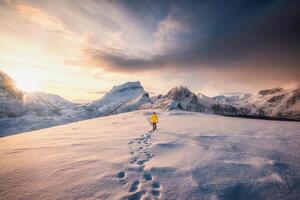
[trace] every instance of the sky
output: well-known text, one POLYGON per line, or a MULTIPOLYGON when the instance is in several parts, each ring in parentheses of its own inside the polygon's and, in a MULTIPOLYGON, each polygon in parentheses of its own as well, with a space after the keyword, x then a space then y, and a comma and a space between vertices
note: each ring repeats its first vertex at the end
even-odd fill
POLYGON ((63 0, 59 1, 45 0, 28 0, 24 1, 0 0, 0 69, 16 80, 19 86, 29 90, 53 93, 75 102, 85 102, 100 98, 113 86, 129 81, 140 81, 146 90, 152 95, 163 94, 173 87, 183 85, 196 93, 200 92, 210 96, 232 93, 254 93, 262 89, 277 87, 291 88, 300 86, 300 1, 292 0, 212 0, 178 1, 162 0, 63 0))

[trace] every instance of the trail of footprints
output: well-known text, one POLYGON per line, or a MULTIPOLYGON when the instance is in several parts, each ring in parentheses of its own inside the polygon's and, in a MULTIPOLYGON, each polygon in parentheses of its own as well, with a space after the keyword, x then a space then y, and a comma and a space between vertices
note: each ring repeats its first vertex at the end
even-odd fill
POLYGON ((130 194, 125 196, 121 199, 138 200, 142 199, 147 200, 156 199, 160 199, 161 195, 161 186, 159 182, 155 180, 150 171, 144 170, 147 162, 151 160, 153 156, 150 149, 151 143, 152 132, 140 135, 142 136, 128 142, 129 147, 131 156, 132 157, 128 168, 128 172, 121 171, 116 174, 116 178, 118 178, 122 183, 127 184, 127 179, 129 179, 126 173, 134 173, 133 175, 136 179, 129 181, 129 188, 128 192, 130 194))

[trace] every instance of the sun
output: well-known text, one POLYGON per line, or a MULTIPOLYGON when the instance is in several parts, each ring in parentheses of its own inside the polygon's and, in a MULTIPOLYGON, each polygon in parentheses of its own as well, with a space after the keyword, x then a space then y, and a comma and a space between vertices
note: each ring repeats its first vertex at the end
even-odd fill
POLYGON ((12 77, 15 81, 17 87, 22 90, 26 92, 30 92, 37 91, 39 89, 39 85, 35 78, 34 79, 33 74, 30 74, 26 72, 17 72, 12 74, 12 77))

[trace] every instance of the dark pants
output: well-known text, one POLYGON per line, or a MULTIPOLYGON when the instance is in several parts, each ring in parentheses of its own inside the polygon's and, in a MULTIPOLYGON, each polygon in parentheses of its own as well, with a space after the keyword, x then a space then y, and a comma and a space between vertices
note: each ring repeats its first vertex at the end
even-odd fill
POLYGON ((153 127, 153 131, 155 131, 157 128, 157 123, 152 123, 153 127))

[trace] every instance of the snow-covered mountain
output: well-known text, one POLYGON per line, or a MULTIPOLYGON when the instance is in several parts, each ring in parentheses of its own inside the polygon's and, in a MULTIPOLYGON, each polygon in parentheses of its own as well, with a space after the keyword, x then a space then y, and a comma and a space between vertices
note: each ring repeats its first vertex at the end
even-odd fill
POLYGON ((33 130, 43 128, 66 123, 78 120, 74 118, 73 112, 77 104, 72 103, 56 95, 49 94, 40 92, 36 92, 28 93, 22 91, 16 86, 15 81, 6 74, 0 71, 0 135, 20 132, 33 130))
POLYGON ((5 73, 0 71, 0 117, 13 117, 20 116, 24 111, 23 102, 24 93, 21 91, 15 86, 15 82, 5 73))
POLYGON ((188 89, 187 87, 180 86, 178 87, 172 88, 166 95, 162 95, 157 97, 155 101, 154 108, 161 108, 170 110, 175 109, 179 109, 187 111, 202 112, 206 111, 205 110, 205 105, 200 103, 200 102, 197 96, 188 89))
POLYGON ((30 113, 37 113, 39 116, 44 115, 61 115, 66 111, 74 108, 79 105, 74 103, 73 103, 57 95, 49 94, 50 93, 36 92, 32 92, 28 93, 25 93, 23 101, 27 112, 30 113))
POLYGON ((47 106, 54 106, 58 107, 71 108, 78 105, 79 104, 73 103, 61 97, 60 96, 42 92, 29 92, 31 93, 26 93, 25 100, 25 102, 26 104, 37 105, 37 104, 47 106))
POLYGON ((274 88, 272 89, 262 90, 257 93, 253 95, 249 94, 229 97, 219 98, 215 99, 215 101, 223 105, 232 106, 237 109, 237 114, 242 114, 250 116, 267 117, 279 118, 288 119, 293 119, 300 120, 300 89, 292 89, 274 88), (244 110, 244 113, 238 113, 239 110, 244 110))
POLYGON ((251 94, 239 94, 237 95, 226 96, 222 95, 217 96, 210 98, 214 101, 212 102, 223 104, 231 104, 235 102, 243 101, 243 100, 247 99, 253 95, 251 94))
POLYGON ((179 109, 187 111, 203 112, 221 115, 242 116, 271 118, 300 120, 300 89, 290 89, 276 88, 259 91, 257 94, 243 94, 241 93, 236 95, 226 96, 222 95, 214 97, 209 97, 201 93, 196 94, 192 92, 186 87, 180 86, 172 89, 165 95, 160 95, 154 98, 154 104, 153 108, 172 109, 179 109))
POLYGON ((135 82, 128 82, 118 86, 114 86, 111 90, 98 100, 92 102, 79 107, 80 115, 86 118, 90 118, 100 116, 105 116, 118 113, 127 112, 135 110, 149 107, 152 103, 148 93, 143 88, 139 81, 135 82))
POLYGON ((33 92, 27 93, 22 91, 16 86, 15 81, 6 74, 0 71, 0 117, 19 117, 25 115, 36 115, 40 117, 42 116, 57 115, 62 115, 63 110, 75 108, 77 105, 66 100, 59 96, 41 92, 33 92))
POLYGON ((27 93, 23 92, 17 88, 13 80, 4 73, 0 71, 0 134, 4 134, 20 132, 43 128, 101 116, 104 116, 148 108, 157 108, 170 110, 177 109, 187 111, 210 113, 220 115, 263 117, 268 117, 280 119, 289 119, 300 120, 300 89, 289 89, 275 88, 261 91, 256 94, 241 94, 229 96, 217 96, 212 98, 200 93, 196 94, 192 92, 186 87, 181 86, 173 88, 166 94, 150 98, 148 93, 145 91, 140 82, 128 82, 118 86, 114 86, 110 91, 101 98, 90 103, 80 105, 68 101, 56 95, 39 92, 27 93))
MULTIPOLYGON (((22 114, 14 115, 11 117, 0 118, 0 126, 1 124, 0 134, 8 133, 12 133, 33 130, 72 122, 95 117, 104 116, 136 110, 151 107, 152 102, 147 92, 143 88, 140 82, 128 82, 118 86, 114 86, 108 93, 98 100, 82 105, 75 104, 64 99, 59 96, 40 92, 26 93, 22 93, 22 98, 18 99, 14 97, 16 99, 5 99, 5 102, 12 106, 12 102, 16 101, 20 103, 20 108, 17 110, 22 110, 22 114)), ((13 111, 13 106, 7 109, 13 111)), ((11 116, 11 114, 6 114, 6 116, 11 116)), ((13 83, 13 79, 9 81, 13 83)))

